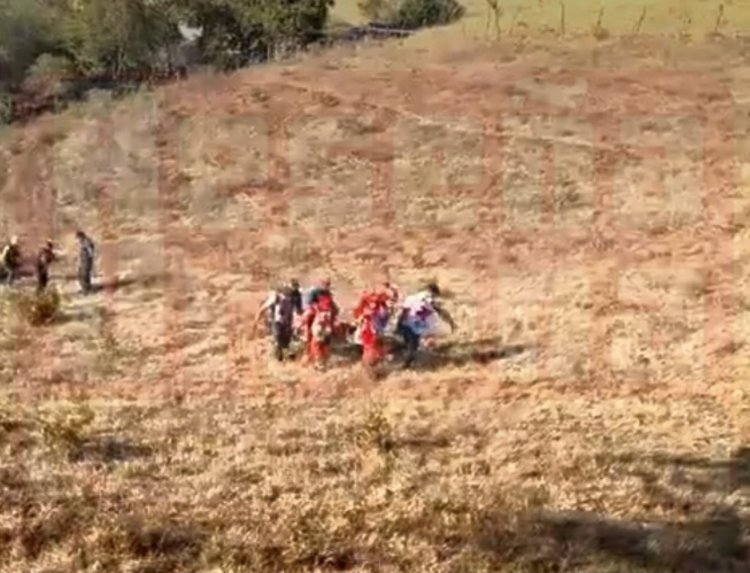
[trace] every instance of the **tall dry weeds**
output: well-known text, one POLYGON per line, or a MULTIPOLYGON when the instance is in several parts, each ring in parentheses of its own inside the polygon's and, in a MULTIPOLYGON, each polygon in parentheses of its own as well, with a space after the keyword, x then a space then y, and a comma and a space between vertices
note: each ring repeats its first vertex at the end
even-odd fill
POLYGON ((59 569, 82 571, 388 571, 552 571, 702 570, 735 571, 748 551, 740 533, 747 525, 738 509, 750 471, 746 454, 728 449, 725 457, 711 458, 725 438, 715 438, 711 447, 698 446, 700 439, 721 433, 721 413, 707 403, 657 411, 657 405, 631 400, 626 407, 590 403, 543 405, 514 420, 493 404, 408 402, 362 404, 352 401, 319 406, 278 403, 271 418, 263 418, 264 402, 232 404, 215 400, 190 405, 75 403, 38 408, 6 403, 0 410, 0 571, 59 569), (689 427, 681 450, 662 450, 670 439, 651 418, 669 426, 701 414, 704 425, 689 427))

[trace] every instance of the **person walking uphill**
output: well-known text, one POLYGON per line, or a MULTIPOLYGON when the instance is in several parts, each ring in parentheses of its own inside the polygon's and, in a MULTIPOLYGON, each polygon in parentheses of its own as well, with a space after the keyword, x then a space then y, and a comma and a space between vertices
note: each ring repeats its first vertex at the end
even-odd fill
POLYGON ((363 366, 367 369, 371 369, 381 362, 385 354, 383 340, 389 317, 389 294, 385 292, 364 292, 354 312, 354 316, 357 321, 357 329, 354 339, 362 345, 362 358, 363 366))
POLYGON ((296 308, 296 302, 293 287, 285 287, 271 292, 258 311, 255 322, 256 327, 264 313, 268 313, 270 326, 274 344, 274 355, 277 361, 283 361, 291 343, 293 334, 293 321, 296 308))
POLYGON ((307 292, 304 298, 303 305, 304 309, 308 309, 315 305, 316 303, 321 297, 330 299, 332 306, 333 316, 334 320, 338 318, 339 312, 340 309, 333 299, 333 295, 331 287, 331 282, 330 278, 325 278, 321 280, 307 292))
POLYGON ((76 237, 79 243, 80 248, 79 263, 79 280, 83 294, 89 294, 92 290, 92 277, 94 264, 95 250, 95 246, 92 240, 81 230, 76 231, 76 237))
POLYGON ((336 306, 329 292, 318 296, 307 308, 303 317, 303 326, 306 337, 307 355, 308 361, 312 362, 317 369, 322 369, 327 365, 330 354, 330 348, 334 331, 336 318, 336 306))
POLYGON ((455 331, 455 322, 448 312, 443 308, 439 299, 441 291, 436 283, 429 283, 426 289, 408 297, 404 300, 401 313, 398 319, 397 332, 403 337, 406 348, 406 353, 403 366, 408 369, 414 362, 423 336, 435 333, 437 325, 436 318, 441 318, 450 325, 451 331, 455 331))
POLYGON ((300 288, 300 284, 297 279, 293 278, 290 282, 290 290, 295 313, 300 317, 303 313, 303 296, 300 288))

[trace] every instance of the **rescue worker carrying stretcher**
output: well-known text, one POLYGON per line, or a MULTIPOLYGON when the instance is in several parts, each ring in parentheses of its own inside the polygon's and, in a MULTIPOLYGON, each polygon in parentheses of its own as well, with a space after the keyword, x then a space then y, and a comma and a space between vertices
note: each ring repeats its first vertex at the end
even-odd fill
POLYGON ((331 345, 335 329, 335 324, 338 309, 329 290, 319 293, 310 302, 302 317, 302 327, 305 337, 307 356, 308 361, 313 363, 316 369, 323 369, 327 366, 330 355, 331 345))
POLYGON ((357 306, 354 311, 354 316, 357 322, 357 329, 354 336, 355 343, 362 345, 362 358, 363 366, 369 370, 376 366, 383 360, 386 351, 384 340, 387 328, 398 297, 398 292, 387 280, 379 288, 363 293, 357 306))
POLYGON ((294 316, 297 305, 293 287, 288 286, 272 290, 257 313, 254 328, 267 312, 268 325, 270 329, 274 344, 274 355, 277 361, 283 361, 292 341, 294 316))
POLYGON ((422 338, 426 336, 430 336, 437 333, 437 318, 441 318, 451 326, 451 332, 455 331, 456 326, 452 317, 442 306, 440 300, 441 293, 437 284, 432 282, 427 285, 425 289, 405 299, 398 319, 397 332, 403 337, 405 345, 405 355, 403 367, 410 368, 416 358, 422 338))

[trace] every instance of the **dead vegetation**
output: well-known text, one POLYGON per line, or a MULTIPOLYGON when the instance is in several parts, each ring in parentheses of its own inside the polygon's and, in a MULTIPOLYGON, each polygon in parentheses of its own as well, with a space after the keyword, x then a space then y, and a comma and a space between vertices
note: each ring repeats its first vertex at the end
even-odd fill
POLYGON ((20 291, 5 293, 2 302, 2 315, 6 321, 18 320, 27 325, 34 327, 50 325, 62 317, 60 293, 53 288, 40 293, 20 291))
POLYGON ((745 572, 750 559, 746 373, 750 307, 742 281, 750 238, 745 215, 744 116, 735 109, 750 87, 741 47, 606 37, 613 18, 599 14, 596 64, 588 46, 555 48, 530 40, 509 60, 513 46, 484 46, 444 60, 426 53, 383 64, 383 51, 343 57, 341 65, 312 60, 216 78, 194 77, 175 88, 81 110, 78 120, 8 138, 3 161, 3 227, 86 228, 107 240, 99 291, 83 300, 63 272, 53 278, 63 296, 62 319, 43 328, 3 319, 0 426, 0 571, 165 572, 314 571, 581 573, 745 572), (391 371, 376 383, 360 381, 351 356, 336 355, 331 371, 318 375, 293 363, 279 368, 247 326, 270 281, 291 279, 313 280, 322 266, 330 273, 346 309, 374 266, 408 292, 427 274, 440 279, 460 327, 453 337, 423 352, 416 373, 391 371), (55 167, 50 172, 31 170, 35 137, 43 141, 55 167), (53 188, 58 202, 42 223, 32 205, 53 188), (715 128, 707 150, 698 125, 715 128))
POLYGON ((666 405, 631 399, 615 406, 586 401, 549 402, 520 412, 492 403, 458 401, 445 406, 435 402, 296 404, 277 402, 272 416, 265 416, 263 403, 231 404, 213 400, 200 404, 162 405, 71 402, 28 407, 4 403, 0 420, 2 570, 153 571, 301 571, 328 570, 553 571, 742 571, 748 560, 750 460, 728 440, 725 413, 713 403, 666 405), (705 420, 704 431, 683 424, 695 417, 705 420), (684 427, 682 440, 675 440, 675 428, 684 427))

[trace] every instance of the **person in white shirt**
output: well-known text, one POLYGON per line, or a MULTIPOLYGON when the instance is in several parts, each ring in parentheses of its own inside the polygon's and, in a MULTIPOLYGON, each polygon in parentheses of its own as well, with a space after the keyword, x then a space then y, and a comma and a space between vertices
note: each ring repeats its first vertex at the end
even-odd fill
POLYGON ((443 319, 451 328, 451 332, 455 331, 456 326, 452 317, 442 306, 440 300, 440 290, 437 284, 430 282, 425 290, 409 296, 403 301, 396 331, 404 338, 405 350, 404 368, 409 368, 415 360, 423 336, 435 334, 438 326, 438 318, 443 319))

